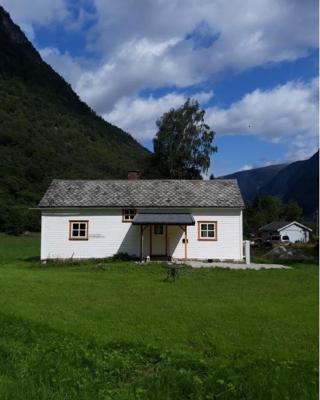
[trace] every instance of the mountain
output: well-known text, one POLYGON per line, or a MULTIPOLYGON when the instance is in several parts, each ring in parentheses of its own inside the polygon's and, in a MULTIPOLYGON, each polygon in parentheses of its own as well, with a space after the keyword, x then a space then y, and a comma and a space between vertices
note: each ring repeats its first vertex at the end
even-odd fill
POLYGON ((125 178, 129 169, 143 169, 143 163, 149 152, 144 148, 127 133, 99 117, 80 99, 67 82, 42 60, 39 54, 18 26, 14 24, 7 12, 0 5, 0 187, 0 231, 15 230, 19 224, 21 229, 33 229, 39 219, 37 213, 28 211, 28 207, 35 206, 53 178, 80 179, 93 178, 125 178))
POLYGON ((268 166, 266 167, 256 168, 249 170, 241 171, 221 177, 221 178, 226 179, 237 179, 243 197, 245 202, 252 202, 258 194, 261 188, 265 186, 270 180, 276 176, 279 171, 286 167, 286 164, 279 164, 277 165, 268 166))
POLYGON ((288 165, 283 164, 237 172, 223 177, 225 179, 237 179, 242 194, 244 198, 245 202, 252 202, 256 196, 275 196, 280 198, 287 203, 295 200, 302 209, 305 217, 314 218, 315 214, 318 209, 319 199, 318 193, 319 187, 319 151, 307 160, 294 162, 288 165))
POLYGON ((312 217, 318 208, 319 172, 319 152, 317 152, 309 159, 302 161, 298 161, 288 165, 280 171, 278 173, 273 179, 263 186, 260 190, 260 195, 270 195, 279 197, 286 202, 293 201, 297 202, 302 209, 305 216, 312 217))

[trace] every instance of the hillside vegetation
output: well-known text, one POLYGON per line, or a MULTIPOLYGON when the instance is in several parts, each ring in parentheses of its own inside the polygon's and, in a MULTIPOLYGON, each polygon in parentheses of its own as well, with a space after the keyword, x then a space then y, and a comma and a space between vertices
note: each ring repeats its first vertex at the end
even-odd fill
POLYGON ((38 214, 29 211, 28 207, 35 206, 53 178, 125 178, 129 169, 142 169, 148 151, 124 131, 106 122, 95 114, 86 104, 82 102, 67 83, 48 65, 43 61, 38 53, 22 32, 18 26, 14 24, 7 13, 0 7, 0 187, 0 231, 30 230, 38 227, 38 214))

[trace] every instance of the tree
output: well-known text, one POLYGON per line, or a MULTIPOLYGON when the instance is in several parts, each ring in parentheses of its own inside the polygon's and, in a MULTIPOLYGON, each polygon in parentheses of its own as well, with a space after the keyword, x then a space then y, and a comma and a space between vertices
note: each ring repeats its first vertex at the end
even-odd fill
POLYGON ((252 204, 247 204, 244 214, 244 232, 247 237, 252 233, 257 232, 258 228, 268 223, 275 221, 301 221, 302 210, 296 202, 283 203, 281 199, 271 196, 266 196, 262 197, 257 197, 252 204))
POLYGON ((158 131, 153 141, 154 149, 154 153, 151 157, 151 167, 149 172, 149 176, 173 179, 202 179, 202 174, 208 171, 210 164, 210 155, 217 151, 217 147, 213 145, 215 134, 204 121, 204 117, 205 111, 200 109, 198 101, 188 99, 182 106, 176 109, 172 109, 161 117, 156 123, 158 127, 158 131))
POLYGON ((285 217, 284 219, 288 221, 293 221, 301 219, 302 214, 302 210, 296 202, 289 202, 289 203, 284 205, 283 214, 285 217))

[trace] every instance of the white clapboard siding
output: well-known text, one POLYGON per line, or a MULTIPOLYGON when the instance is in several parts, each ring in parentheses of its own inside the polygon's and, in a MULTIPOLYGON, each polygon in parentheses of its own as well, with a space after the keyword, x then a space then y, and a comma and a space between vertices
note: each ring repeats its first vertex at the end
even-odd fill
MULTIPOLYGON (((242 260, 242 212, 238 209, 214 209, 210 210, 194 209, 191 211, 195 221, 195 226, 187 226, 187 233, 188 241, 187 254, 188 258, 199 259, 222 259, 242 260), (216 241, 198 241, 198 221, 217 221, 217 232, 218 236, 216 241)), ((169 232, 175 231, 176 236, 169 235, 170 250, 173 257, 179 259, 184 258, 184 244, 183 242, 184 234, 179 227, 170 227, 169 232), (177 234, 180 239, 177 243, 177 234)))
MULTIPOLYGON (((85 210, 47 211, 42 213, 41 246, 41 259, 72 258, 76 259, 83 258, 100 258, 109 257, 120 252, 124 252, 134 256, 140 257, 140 227, 127 223, 122 223, 122 209, 106 209, 104 210, 85 210), (69 220, 89 220, 89 235, 88 240, 69 240, 69 220)), ((188 259, 225 259, 242 260, 242 211, 238 209, 213 209, 167 210, 173 212, 190 212, 194 217, 196 224, 187 228, 188 244, 188 259), (218 241, 198 241, 198 221, 217 221, 218 241)), ((185 249, 183 241, 184 233, 179 226, 168 226, 168 253, 174 258, 183 259, 185 255, 185 249)), ((150 226, 144 230, 143 241, 143 256, 147 257, 150 253, 150 226)), ((153 250, 157 252, 157 244, 155 240, 153 250)))
POLYGON ((139 256, 140 250, 140 236, 139 234, 140 228, 129 223, 122 223, 122 210, 105 210, 103 211, 88 211, 61 213, 54 212, 42 214, 41 255, 41 259, 58 258, 101 258, 108 257, 120 252, 125 252, 134 256, 139 256), (69 220, 89 220, 89 237, 87 241, 77 240, 69 240, 69 220))

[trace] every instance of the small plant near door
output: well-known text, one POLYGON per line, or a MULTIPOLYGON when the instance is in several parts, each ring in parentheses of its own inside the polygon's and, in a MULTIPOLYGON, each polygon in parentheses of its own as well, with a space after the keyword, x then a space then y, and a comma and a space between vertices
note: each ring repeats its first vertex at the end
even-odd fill
POLYGON ((167 276, 165 279, 165 281, 169 281, 173 282, 178 278, 180 273, 185 267, 186 266, 182 264, 170 263, 164 263, 162 266, 163 268, 167 270, 167 276))

